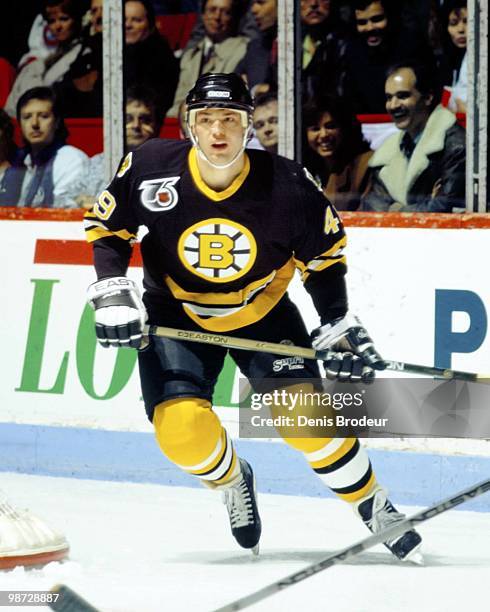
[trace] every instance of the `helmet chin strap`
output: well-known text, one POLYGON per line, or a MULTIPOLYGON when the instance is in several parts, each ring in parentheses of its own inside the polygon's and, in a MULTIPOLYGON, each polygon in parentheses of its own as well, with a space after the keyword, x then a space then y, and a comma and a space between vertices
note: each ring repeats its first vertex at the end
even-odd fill
POLYGON ((242 155, 246 147, 249 138, 250 128, 247 128, 244 134, 241 147, 232 160, 224 164, 217 164, 209 159, 204 152, 200 146, 197 138, 191 128, 190 133, 191 140, 196 149, 199 157, 205 161, 215 169, 225 169, 233 165, 238 158, 242 155))
POLYGON ((198 139, 194 132, 194 121, 190 122, 188 120, 190 138, 197 151, 200 158, 216 169, 225 169, 233 165, 238 158, 242 155, 250 138, 252 126, 251 118, 247 116, 247 125, 245 128, 241 146, 239 150, 232 160, 224 164, 217 164, 211 161, 206 155, 200 146, 198 139))

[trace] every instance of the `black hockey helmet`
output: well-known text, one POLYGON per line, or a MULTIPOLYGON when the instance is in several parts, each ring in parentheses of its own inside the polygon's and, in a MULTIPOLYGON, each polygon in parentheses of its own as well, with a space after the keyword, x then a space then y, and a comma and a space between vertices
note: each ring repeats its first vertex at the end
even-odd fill
POLYGON ((189 111, 197 109, 210 107, 229 108, 237 110, 245 111, 249 114, 253 113, 254 106, 253 99, 247 86, 241 77, 235 73, 207 73, 200 76, 193 87, 189 92, 186 99, 187 109, 189 111))

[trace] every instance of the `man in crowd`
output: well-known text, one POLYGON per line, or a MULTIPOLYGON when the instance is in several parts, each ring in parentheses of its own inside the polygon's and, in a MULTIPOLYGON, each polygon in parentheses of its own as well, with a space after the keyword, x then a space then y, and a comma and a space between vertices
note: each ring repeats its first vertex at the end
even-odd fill
POLYGON ((338 16, 338 0, 301 0, 300 12, 303 36, 302 49, 302 93, 304 101, 327 93, 342 95, 342 81, 344 77, 344 58, 347 45, 345 28, 338 16))
MULTIPOLYGON (((89 287, 88 299, 95 311, 96 335, 103 346, 141 348, 144 323, 217 333, 228 332, 257 340, 302 345, 311 342, 298 310, 287 295, 287 287, 298 267, 323 323, 315 334, 314 347, 327 350, 343 338, 349 350, 331 350, 326 363, 327 375, 347 381, 372 380, 375 369, 384 369, 384 363, 357 317, 347 312, 343 226, 337 213, 305 171, 294 162, 268 152, 245 149, 252 123, 253 103, 249 90, 237 74, 208 74, 200 77, 186 99, 190 141, 151 140, 125 157, 110 185, 86 215, 87 240, 93 244, 97 281, 89 287), (142 242, 145 293, 142 301, 135 283, 125 276, 131 255, 131 245, 141 224, 149 229, 142 242)), ((258 551, 261 528, 252 469, 246 460, 238 457, 231 440, 212 407, 213 389, 227 353, 226 346, 193 343, 150 335, 148 346, 138 354, 142 388, 146 410, 162 452, 176 465, 212 489, 224 493, 233 535, 242 547, 258 551)), ((356 438, 314 437, 302 432, 305 437, 285 439, 290 445, 304 453, 315 473, 375 532, 403 519, 378 485, 368 457, 356 438)), ((261 391, 278 385, 277 378, 286 379, 286 390, 301 389, 311 393, 319 376, 317 361, 300 359, 291 368, 277 355, 229 349, 230 354, 254 387, 261 391)), ((385 542, 395 556, 405 559, 420 547, 421 537, 413 529, 385 542)), ((289 406, 274 406, 279 412, 289 406)))
POLYGON ((343 77, 343 93, 353 106, 355 113, 385 113, 384 85, 387 68, 398 61, 423 57, 427 52, 425 47, 421 46, 419 38, 404 30, 392 12, 388 12, 387 0, 354 0, 355 32, 347 48, 345 56, 345 78, 343 77))
POLYGON ((179 80, 172 108, 167 112, 171 116, 177 116, 179 107, 184 100, 189 90, 200 75, 209 72, 233 72, 245 54, 249 38, 237 35, 237 26, 242 10, 240 0, 204 0, 202 6, 202 19, 204 26, 205 34, 195 46, 185 51, 181 58, 179 80))
POLYGON ((266 93, 257 97, 255 101, 255 107, 253 115, 253 125, 255 133, 260 143, 265 150, 271 153, 277 153, 278 143, 278 102, 276 93, 266 93))
POLYGON ((463 209, 465 200, 465 131, 457 124, 455 115, 438 104, 440 96, 435 85, 436 78, 431 69, 417 64, 403 63, 390 68, 385 86, 386 98, 386 110, 391 116, 399 132, 388 138, 374 154, 369 164, 373 171, 371 188, 363 200, 363 209, 378 211, 401 211, 452 212, 456 209, 463 209))
POLYGON ((13 194, 12 205, 33 207, 37 206, 62 208, 63 207, 75 207, 76 203, 72 195, 72 185, 82 177, 87 155, 79 149, 65 143, 68 133, 59 110, 57 99, 52 89, 45 87, 36 87, 25 92, 20 98, 17 104, 17 118, 25 145, 19 152, 14 171, 8 178, 14 183, 5 187, 13 194))
POLYGON ((255 95, 266 92, 272 89, 277 89, 277 0, 252 0, 250 11, 254 16, 260 35, 249 42, 245 56, 236 71, 243 76, 255 95))

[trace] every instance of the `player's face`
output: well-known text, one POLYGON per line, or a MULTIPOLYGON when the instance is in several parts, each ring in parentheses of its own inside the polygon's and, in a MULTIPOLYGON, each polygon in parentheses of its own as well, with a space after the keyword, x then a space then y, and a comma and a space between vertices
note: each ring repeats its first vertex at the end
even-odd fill
POLYGON ((126 44, 134 44, 144 40, 150 35, 150 26, 145 7, 141 2, 134 0, 125 3, 125 40, 126 44))
POLYGON ((144 103, 137 100, 132 100, 126 106, 126 145, 129 151, 141 145, 149 139, 157 136, 156 131, 155 118, 153 112, 144 103))
POLYGON ((277 20, 277 0, 253 0, 252 4, 250 9, 255 19, 257 26, 260 31, 264 31, 275 25, 277 20))
POLYGON ((411 68, 401 68, 388 77, 385 85, 386 107, 387 112, 391 115, 395 124, 398 129, 406 131, 414 135, 422 128, 426 121, 429 113, 429 108, 432 100, 432 96, 423 96, 417 88, 415 74, 411 68))
POLYGON ((218 42, 223 40, 231 34, 231 30, 233 23, 232 0, 207 0, 203 14, 203 23, 207 34, 213 41, 218 42))
POLYGON ((451 11, 449 15, 448 28, 448 32, 453 43, 457 47, 461 49, 466 49, 467 43, 467 8, 462 8, 460 9, 451 11))
POLYGON ((92 25, 94 32, 98 33, 102 32, 103 5, 103 0, 92 0, 91 3, 90 13, 90 17, 92 25))
POLYGON ((259 106, 255 109, 253 117, 253 126, 256 133, 257 137, 264 148, 270 152, 277 152, 278 136, 278 105, 277 101, 273 100, 264 105, 259 106))
POLYGON ((368 46, 375 47, 381 45, 386 34, 386 30, 388 26, 388 21, 382 3, 377 1, 367 6, 365 10, 355 10, 356 28, 358 33, 363 36, 368 46))
POLYGON ((27 102, 20 111, 20 124, 23 137, 30 144, 33 149, 38 149, 43 148, 53 142, 56 129, 56 119, 53 113, 52 102, 48 100, 32 99, 27 102))
POLYGON ((324 22, 330 16, 330 0, 301 0, 301 20, 305 25, 310 26, 318 25, 324 22))
POLYGON ((58 42, 63 42, 69 40, 74 36, 75 22, 73 18, 62 10, 61 6, 46 7, 46 16, 49 29, 58 42))
POLYGON ((309 147, 322 158, 328 159, 334 156, 341 142, 341 132, 340 127, 329 112, 325 112, 320 117, 317 123, 307 127, 307 138, 309 147))
POLYGON ((229 109, 205 109, 197 111, 196 115, 194 129, 198 142, 204 154, 210 161, 219 165, 223 165, 231 161, 239 152, 242 146, 244 134, 244 129, 242 125, 240 113, 229 109))

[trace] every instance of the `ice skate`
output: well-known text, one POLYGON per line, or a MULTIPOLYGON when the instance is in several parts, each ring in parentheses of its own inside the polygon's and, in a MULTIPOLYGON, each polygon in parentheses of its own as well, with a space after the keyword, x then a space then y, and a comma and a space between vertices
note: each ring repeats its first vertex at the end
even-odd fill
MULTIPOLYGON (((357 507, 357 511, 363 521, 373 533, 377 533, 405 519, 405 515, 397 511, 390 501, 386 498, 386 492, 381 488, 377 488, 373 495, 360 502, 357 507)), ((419 551, 422 540, 421 536, 415 530, 411 529, 403 534, 394 538, 384 542, 385 546, 399 559, 420 564, 422 561, 422 556, 419 551)))
POLYGON ((223 500, 226 505, 228 511, 232 533, 239 545, 244 548, 251 549, 254 554, 258 556, 259 550, 259 541, 261 534, 261 522, 256 501, 255 482, 254 476, 251 468, 247 461, 240 459, 241 472, 237 479, 223 490, 223 500))

